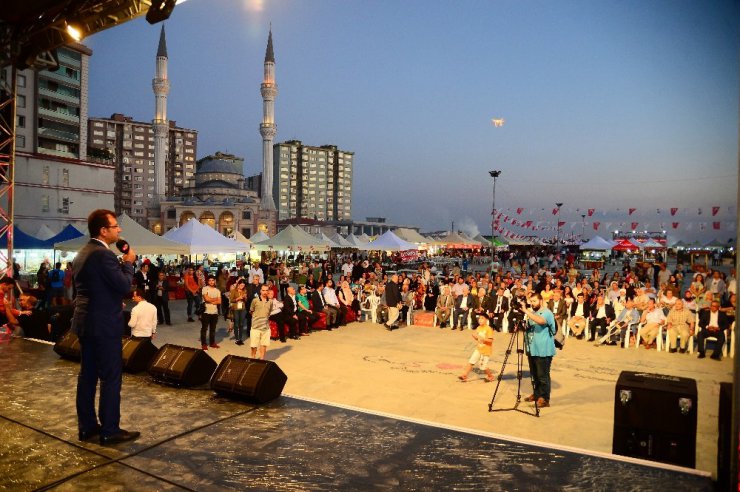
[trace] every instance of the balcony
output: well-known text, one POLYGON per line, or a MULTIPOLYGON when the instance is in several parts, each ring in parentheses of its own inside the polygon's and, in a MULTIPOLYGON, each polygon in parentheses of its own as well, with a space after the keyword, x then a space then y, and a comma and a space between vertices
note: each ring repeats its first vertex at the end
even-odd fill
POLYGON ((44 95, 52 98, 56 100, 62 101, 73 104, 78 105, 80 104, 80 98, 61 93, 61 92, 54 91, 47 88, 39 87, 38 91, 40 95, 44 95))
POLYGON ((79 116, 66 112, 56 111, 49 109, 39 107, 38 110, 39 114, 45 116, 67 122, 75 123, 79 124, 80 119, 79 116))
POLYGON ((72 133, 58 130, 50 128, 40 127, 39 130, 39 136, 46 138, 59 140, 69 142, 79 143, 79 134, 72 133))
POLYGON ((43 154, 75 159, 79 158, 79 154, 70 152, 40 147, 38 149, 38 153, 43 154))
POLYGON ((81 61, 68 56, 61 50, 57 53, 60 64, 63 63, 71 67, 78 69, 81 67, 81 61))
POLYGON ((45 71, 42 75, 43 77, 63 83, 73 87, 79 88, 81 84, 79 80, 75 78, 69 77, 61 70, 54 72, 45 71))

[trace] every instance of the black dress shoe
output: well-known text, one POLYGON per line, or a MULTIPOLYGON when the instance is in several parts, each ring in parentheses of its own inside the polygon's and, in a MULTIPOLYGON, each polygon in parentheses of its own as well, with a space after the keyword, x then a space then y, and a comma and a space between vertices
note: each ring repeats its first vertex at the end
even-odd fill
POLYGON ((706 357, 705 354, 706 353, 699 353, 698 358, 701 359, 706 357))
POLYGON ((81 430, 80 429, 78 435, 79 441, 87 441, 99 436, 100 432, 100 426, 96 426, 94 429, 85 431, 81 430))
POLYGON ((130 441, 137 439, 140 436, 140 432, 134 431, 127 431, 122 429, 117 433, 113 434, 109 436, 100 435, 100 445, 110 445, 130 441))
POLYGON ((710 356, 710 358, 715 360, 720 361, 722 357, 721 354, 714 354, 710 356))

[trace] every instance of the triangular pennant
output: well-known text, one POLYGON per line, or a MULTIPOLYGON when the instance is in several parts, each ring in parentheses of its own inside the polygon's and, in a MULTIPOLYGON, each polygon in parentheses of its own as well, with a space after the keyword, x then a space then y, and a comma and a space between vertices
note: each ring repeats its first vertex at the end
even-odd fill
POLYGON ((593 216, 595 209, 591 208, 587 210, 589 218, 590 217, 593 216))
POLYGON ((598 230, 600 223, 601 222, 593 222, 593 228, 594 230, 598 230))
POLYGON ((677 214, 678 208, 671 208, 670 211, 671 216, 675 216, 676 212, 677 214))
POLYGON ((672 227, 673 229, 677 229, 679 226, 679 222, 672 222, 672 227))
POLYGON ((712 209, 712 216, 716 216, 720 209, 721 208, 717 206, 713 206, 712 209))
POLYGON ((719 221, 715 221, 714 223, 713 221, 713 229, 715 230, 719 230, 720 228, 720 223, 719 221))
POLYGON ((636 230, 639 224, 638 222, 632 222, 631 224, 631 228, 633 231, 636 230))
POLYGON ((636 208, 629 208, 628 213, 629 217, 630 216, 636 211, 636 208))

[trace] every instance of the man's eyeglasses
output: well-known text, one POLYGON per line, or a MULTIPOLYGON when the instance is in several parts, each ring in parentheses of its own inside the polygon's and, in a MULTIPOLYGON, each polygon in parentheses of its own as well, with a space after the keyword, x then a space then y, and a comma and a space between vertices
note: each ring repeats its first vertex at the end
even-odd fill
POLYGON ((112 224, 114 225, 110 225, 104 226, 105 228, 112 229, 120 228, 120 225, 118 224, 112 224))

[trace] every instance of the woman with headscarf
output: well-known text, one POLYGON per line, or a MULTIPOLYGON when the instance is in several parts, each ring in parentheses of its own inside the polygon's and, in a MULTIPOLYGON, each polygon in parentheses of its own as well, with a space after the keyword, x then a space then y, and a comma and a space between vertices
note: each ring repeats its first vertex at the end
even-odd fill
POLYGON ((348 281, 346 280, 341 282, 338 297, 340 305, 341 316, 344 321, 348 319, 347 313, 352 312, 355 320, 359 319, 357 311, 353 306, 355 298, 348 281))

